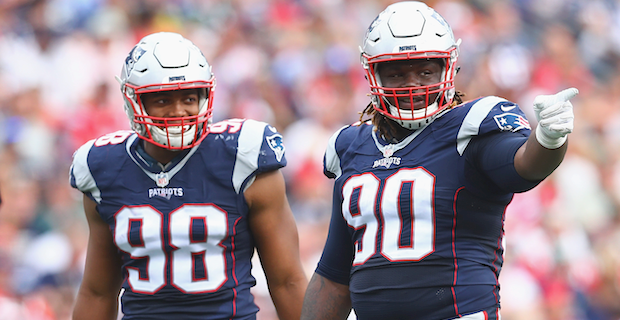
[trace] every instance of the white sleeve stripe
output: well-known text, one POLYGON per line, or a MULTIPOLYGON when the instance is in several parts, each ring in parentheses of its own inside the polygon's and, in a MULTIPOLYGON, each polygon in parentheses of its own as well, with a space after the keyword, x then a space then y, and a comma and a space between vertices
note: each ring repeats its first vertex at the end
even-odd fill
POLYGON ((90 192, 97 203, 101 203, 101 193, 97 186, 88 166, 88 162, 87 161, 89 152, 94 143, 94 139, 85 144, 76 151, 74 155, 73 163, 70 170, 75 178, 76 185, 79 190, 83 192, 90 192))
POLYGON ((253 173, 258 167, 258 157, 261 149, 266 123, 252 120, 246 120, 243 124, 238 139, 238 144, 236 157, 232 177, 232 181, 235 191, 239 194, 242 186, 247 177, 253 173))
POLYGON ((481 99, 472 106, 462 123, 457 136, 457 150, 461 156, 462 155, 474 135, 475 137, 479 132, 480 125, 494 106, 499 103, 506 100, 502 98, 494 96, 490 96, 481 99))
POLYGON ((326 168, 324 169, 336 175, 336 180, 342 173, 340 164, 340 160, 338 156, 335 148, 335 144, 338 136, 339 136, 340 132, 348 126, 344 126, 331 136, 328 142, 325 155, 326 162, 325 164, 326 168))

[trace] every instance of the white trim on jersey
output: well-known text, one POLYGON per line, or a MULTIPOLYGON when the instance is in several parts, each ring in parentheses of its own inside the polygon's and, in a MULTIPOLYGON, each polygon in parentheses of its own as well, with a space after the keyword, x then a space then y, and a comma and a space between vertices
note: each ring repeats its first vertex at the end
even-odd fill
POLYGON ((93 139, 81 146, 73 155, 73 162, 70 170, 73 174, 77 188, 81 191, 90 193, 98 204, 101 202, 101 192, 97 187, 94 178, 91 173, 87 161, 89 153, 96 139, 93 139))
POLYGON ((395 152, 404 148, 424 130, 427 126, 416 130, 411 134, 401 141, 395 144, 382 145, 378 140, 376 133, 377 131, 373 130, 371 134, 377 148, 386 158, 391 156, 395 152), (389 151, 389 155, 385 154, 389 151))
MULTIPOLYGON (((266 123, 248 119, 242 125, 238 140, 237 154, 232 176, 232 183, 237 194, 239 194, 244 182, 258 167, 258 159, 264 138, 264 130, 267 125, 266 123)), ((246 186, 246 189, 254 181, 250 180, 246 186)))
POLYGON ((336 180, 342 173, 340 164, 340 160, 335 148, 335 144, 338 137, 341 131, 350 126, 346 125, 341 128, 331 136, 329 140, 326 148, 325 157, 325 169, 329 172, 333 173, 336 177, 336 180))
POLYGON ((488 115, 492 108, 500 102, 507 101, 506 99, 494 96, 490 96, 481 99, 472 106, 462 123, 457 136, 457 150, 461 156, 471 140, 474 136, 478 135, 480 126, 482 122, 488 115))
MULTIPOLYGON (((158 178, 157 179, 158 173, 153 173, 147 170, 139 163, 137 159, 136 160, 131 152, 131 147, 138 136, 135 134, 128 138, 125 146, 128 155, 138 166, 145 174, 157 184, 158 178)), ((193 147, 187 155, 169 171, 162 170, 162 172, 167 172, 168 176, 168 180, 171 180, 175 174, 179 172, 184 166, 192 155, 195 153, 199 146, 199 145, 193 147)), ((144 161, 143 159, 140 160, 144 161)))

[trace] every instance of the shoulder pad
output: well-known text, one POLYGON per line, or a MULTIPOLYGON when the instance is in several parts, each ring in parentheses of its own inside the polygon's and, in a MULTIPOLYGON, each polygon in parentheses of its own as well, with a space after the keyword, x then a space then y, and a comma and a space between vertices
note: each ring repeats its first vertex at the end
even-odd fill
POLYGON ((233 184, 237 193, 241 192, 248 179, 258 173, 272 171, 286 166, 285 149, 282 135, 278 132, 276 128, 264 122, 253 120, 243 120, 239 129, 237 142, 236 159, 233 171, 233 184))
POLYGON ((347 128, 351 127, 350 124, 342 127, 332 135, 328 141, 324 158, 324 173, 327 177, 332 178, 338 178, 341 174, 340 158, 337 151, 336 142, 340 136, 341 132, 347 128))
POLYGON ((73 160, 70 169, 70 183, 72 187, 77 189, 84 193, 90 193, 99 203, 100 195, 94 179, 90 171, 88 164, 88 156, 96 140, 94 139, 89 141, 76 150, 73 155, 73 160))
POLYGON ((506 131, 514 132, 523 131, 524 135, 528 136, 531 128, 525 115, 518 105, 505 99, 494 96, 488 96, 474 102, 470 107, 459 129, 457 137, 457 151, 462 155, 467 146, 473 137, 490 133, 506 131))
POLYGON ((98 204, 101 200, 100 191, 92 174, 97 170, 105 170, 106 165, 110 163, 118 163, 119 157, 125 157, 126 153, 126 142, 133 139, 137 139, 137 134, 129 130, 120 130, 115 132, 109 133, 89 141, 83 145, 74 153, 70 173, 70 180, 71 186, 91 196, 98 204))

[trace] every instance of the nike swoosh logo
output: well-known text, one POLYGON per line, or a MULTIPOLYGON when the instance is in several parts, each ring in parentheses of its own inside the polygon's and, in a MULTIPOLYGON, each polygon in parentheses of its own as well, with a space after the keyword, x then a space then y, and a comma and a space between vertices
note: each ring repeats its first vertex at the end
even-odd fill
POLYGON ((517 107, 515 106, 517 105, 514 105, 510 106, 501 106, 501 110, 505 112, 509 111, 517 107))

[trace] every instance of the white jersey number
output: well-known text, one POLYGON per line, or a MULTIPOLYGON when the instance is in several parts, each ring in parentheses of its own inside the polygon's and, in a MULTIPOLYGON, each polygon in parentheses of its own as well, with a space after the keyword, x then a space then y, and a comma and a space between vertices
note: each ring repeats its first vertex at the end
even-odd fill
POLYGON ((164 250, 163 225, 163 215, 152 207, 147 206, 125 207, 115 216, 116 224, 114 232, 115 242, 120 249, 131 255, 132 259, 146 258, 146 271, 143 275, 136 268, 128 267, 128 280, 129 284, 135 292, 152 294, 156 292, 166 284, 166 267, 170 258, 171 276, 171 283, 180 290, 187 293, 202 293, 215 291, 227 280, 224 247, 220 244, 227 234, 227 217, 225 212, 212 205, 188 205, 181 207, 171 213, 169 219, 169 243, 175 250, 167 257, 164 250), (204 226, 204 237, 197 240, 192 227, 196 222, 204 226), (195 268, 196 264, 204 266, 204 276, 197 276, 195 268))
POLYGON ((435 225, 433 203, 434 176, 422 168, 409 168, 400 170, 386 179, 381 191, 380 181, 373 173, 366 173, 352 177, 344 183, 342 192, 343 196, 342 210, 343 216, 349 225, 356 229, 364 228, 362 238, 355 243, 356 249, 353 265, 359 265, 364 263, 377 251, 377 237, 380 232, 379 228, 378 217, 382 216, 384 226, 382 232, 380 251, 382 255, 391 261, 419 261, 434 251, 435 225), (411 245, 404 246, 399 243, 404 231, 410 232, 411 245), (410 214, 411 228, 403 228, 403 214, 410 214), (380 213, 375 216, 376 200, 380 201, 378 209, 380 213), (403 189, 406 183, 412 192, 404 193, 403 189), (403 210, 403 205, 411 204, 409 210, 403 210), (401 199, 408 194, 409 199, 401 199), (380 191, 382 196, 377 197, 380 191))

